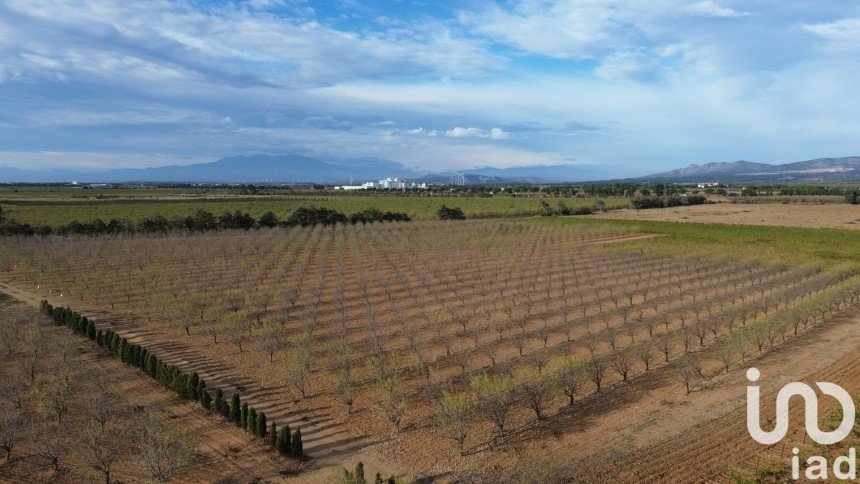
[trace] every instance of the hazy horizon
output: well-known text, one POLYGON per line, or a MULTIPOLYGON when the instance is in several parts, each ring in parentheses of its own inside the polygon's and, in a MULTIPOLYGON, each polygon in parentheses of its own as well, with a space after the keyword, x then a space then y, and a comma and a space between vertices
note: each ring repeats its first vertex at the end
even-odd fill
POLYGON ((860 95, 852 85, 860 70, 856 58, 860 37, 860 7, 833 1, 822 3, 700 0, 551 2, 535 0, 462 2, 456 7, 437 3, 270 0, 144 3, 57 0, 34 2, 0 2, 0 166, 39 170, 139 168, 207 162, 234 155, 296 153, 319 159, 377 157, 429 172, 485 167, 573 164, 605 173, 606 178, 635 176, 715 161, 789 162, 858 153, 860 95))

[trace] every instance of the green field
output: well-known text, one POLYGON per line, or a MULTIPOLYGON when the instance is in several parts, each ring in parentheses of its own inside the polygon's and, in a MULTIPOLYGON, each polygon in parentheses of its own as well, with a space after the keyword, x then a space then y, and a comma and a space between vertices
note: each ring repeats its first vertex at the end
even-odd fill
MULTIPOLYGON (((413 196, 379 195, 375 196, 254 197, 237 197, 229 199, 181 200, 139 200, 29 201, 1 202, 5 215, 21 223, 50 225, 54 227, 66 224, 74 220, 85 222, 100 218, 105 221, 113 218, 134 221, 159 215, 171 218, 190 215, 200 209, 217 214, 238 210, 249 213, 256 218, 268 211, 272 211, 281 219, 288 217, 296 208, 313 205, 337 210, 349 214, 372 207, 383 211, 404 212, 416 220, 436 219, 436 212, 443 204, 461 207, 468 218, 506 217, 535 215, 540 213, 540 199, 499 195, 488 197, 460 196, 413 196)), ((560 200, 569 207, 593 206, 597 199, 587 198, 566 198, 562 199, 546 199, 554 208, 560 200)), ((608 208, 626 208, 630 203, 624 198, 608 198, 603 200, 608 208)))
POLYGON ((541 223, 611 225, 628 230, 662 235, 658 237, 622 244, 628 247, 632 246, 660 252, 681 255, 697 255, 762 260, 777 263, 783 262, 794 265, 810 263, 822 263, 828 266, 844 264, 860 265, 860 231, 834 228, 814 228, 704 223, 682 223, 651 221, 601 220, 584 217, 554 217, 539 219, 541 223))

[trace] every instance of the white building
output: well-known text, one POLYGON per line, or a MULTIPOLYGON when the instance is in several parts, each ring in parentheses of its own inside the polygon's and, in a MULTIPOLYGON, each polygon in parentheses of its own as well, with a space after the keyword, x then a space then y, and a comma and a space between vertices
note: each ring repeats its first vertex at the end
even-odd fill
POLYGON ((338 190, 363 190, 377 188, 377 183, 370 181, 372 182, 366 182, 361 185, 352 185, 336 186, 335 189, 338 190))
POLYGON ((406 181, 401 178, 388 178, 379 181, 379 188, 394 189, 406 189, 406 181))
POLYGON ((335 189, 342 190, 356 190, 379 189, 407 189, 407 181, 401 178, 387 178, 376 182, 371 181, 358 185, 352 185, 336 186, 335 189))

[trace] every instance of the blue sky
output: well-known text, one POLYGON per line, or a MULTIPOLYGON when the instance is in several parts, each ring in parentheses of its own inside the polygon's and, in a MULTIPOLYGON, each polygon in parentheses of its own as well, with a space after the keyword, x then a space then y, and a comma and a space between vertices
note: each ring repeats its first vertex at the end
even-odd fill
POLYGON ((216 1, 0 0, 0 165, 34 169, 140 167, 209 161, 228 155, 298 153, 322 158, 379 157, 427 170, 570 163, 611 176, 633 176, 695 163, 743 159, 768 163, 860 154, 860 3, 839 1, 720 0, 436 1, 280 0, 216 1))

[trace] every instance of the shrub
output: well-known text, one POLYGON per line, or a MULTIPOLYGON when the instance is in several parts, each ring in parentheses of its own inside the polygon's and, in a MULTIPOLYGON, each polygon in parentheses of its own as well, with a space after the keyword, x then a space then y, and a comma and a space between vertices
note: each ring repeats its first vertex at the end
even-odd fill
POLYGON ((437 212, 437 215, 440 220, 462 220, 466 219, 465 215, 460 207, 452 207, 450 208, 443 204, 437 212))

